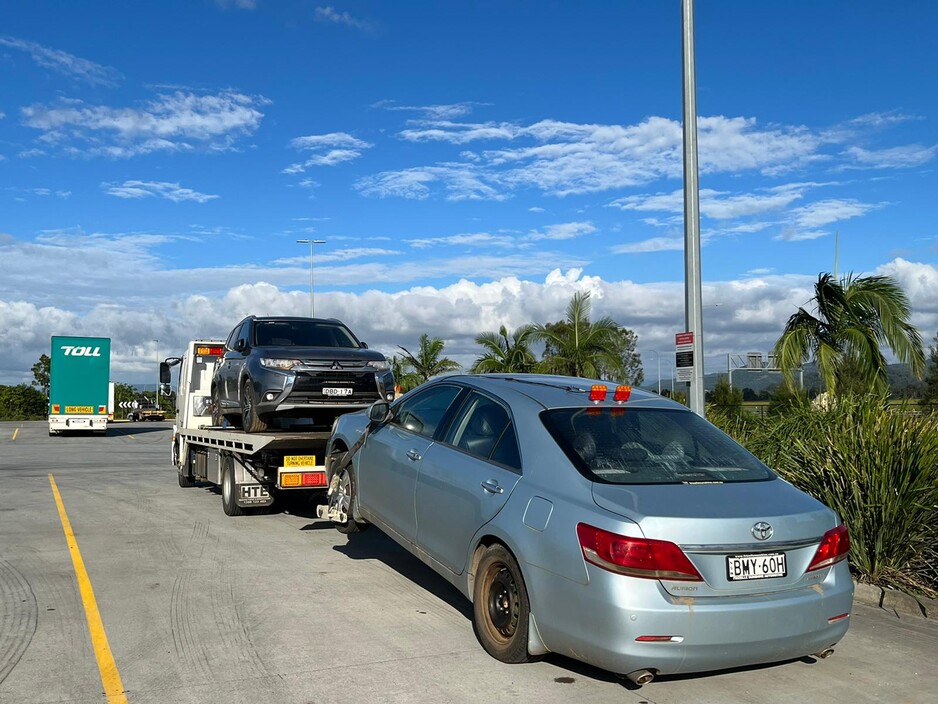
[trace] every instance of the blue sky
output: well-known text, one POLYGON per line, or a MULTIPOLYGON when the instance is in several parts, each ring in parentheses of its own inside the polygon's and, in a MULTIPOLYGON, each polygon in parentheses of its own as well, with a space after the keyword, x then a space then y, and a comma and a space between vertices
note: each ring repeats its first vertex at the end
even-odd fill
MULTIPOLYGON (((607 315, 638 333, 648 379, 669 375, 674 333, 683 329, 680 2, 309 2, 298 0, 56 3, 0 2, 0 322, 12 334, 13 350, 0 364, 0 384, 24 380, 53 333, 111 336, 116 380, 151 382, 154 354, 178 352, 191 337, 223 336, 245 314, 307 314, 310 256, 297 239, 315 238, 316 314, 340 317, 373 346, 389 354, 414 345, 423 331, 447 340, 447 354, 468 366, 479 351, 472 340, 480 331, 560 319, 574 291, 590 290, 596 316, 607 315)), ((938 330, 937 65, 933 38, 938 6, 929 3, 696 1, 697 86, 707 372, 726 368, 727 355, 769 350, 789 315, 808 300, 817 273, 834 269, 835 233, 839 233, 839 272, 894 275, 907 289, 922 337, 930 341, 938 330)))

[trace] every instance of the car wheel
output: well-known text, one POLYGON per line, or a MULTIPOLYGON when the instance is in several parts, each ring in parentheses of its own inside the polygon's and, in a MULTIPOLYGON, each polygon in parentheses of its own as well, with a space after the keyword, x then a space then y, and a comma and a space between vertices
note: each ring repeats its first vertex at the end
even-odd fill
POLYGON ((223 458, 222 475, 222 500, 224 513, 228 516, 240 516, 244 514, 244 510, 237 504, 236 497, 236 488, 233 463, 230 457, 223 458))
POLYGON ((217 386, 213 385, 211 389, 211 411, 212 425, 218 427, 223 426, 225 418, 222 412, 220 400, 217 386))
POLYGON ((260 418, 256 410, 256 400, 254 394, 253 386, 250 379, 245 379, 242 385, 241 404, 242 426, 245 432, 250 433, 264 432, 267 428, 267 423, 260 418))
POLYGON ((355 494, 355 486, 353 478, 347 467, 338 472, 333 481, 334 487, 329 497, 330 509, 336 510, 347 518, 344 522, 333 522, 334 527, 342 534, 353 534, 364 530, 371 524, 356 522, 352 516, 352 506, 355 494))
POLYGON ((486 651, 497 660, 512 664, 528 662, 534 659, 527 651, 530 607, 528 596, 517 561, 503 545, 497 544, 487 548, 480 559, 474 583, 473 598, 474 625, 478 639, 486 651))

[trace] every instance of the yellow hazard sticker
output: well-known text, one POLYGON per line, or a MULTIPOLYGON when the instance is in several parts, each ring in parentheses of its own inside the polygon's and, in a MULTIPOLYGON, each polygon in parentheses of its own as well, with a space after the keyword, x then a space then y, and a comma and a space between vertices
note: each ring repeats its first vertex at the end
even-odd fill
POLYGON ((284 467, 312 467, 316 466, 316 459, 315 455, 295 455, 291 456, 289 455, 284 457, 284 467))
POLYGON ((94 414, 95 410, 93 406, 65 406, 65 414, 94 414))

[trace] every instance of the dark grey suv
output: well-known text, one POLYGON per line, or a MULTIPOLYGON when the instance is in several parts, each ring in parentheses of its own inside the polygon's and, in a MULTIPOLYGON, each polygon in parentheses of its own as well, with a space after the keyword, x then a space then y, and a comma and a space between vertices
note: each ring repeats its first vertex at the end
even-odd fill
POLYGON ((247 432, 265 431, 272 418, 286 416, 303 417, 316 426, 330 426, 338 414, 366 407, 377 399, 391 400, 394 396, 394 381, 387 359, 380 353, 369 349, 340 320, 296 317, 261 317, 249 316, 236 326, 227 340, 224 355, 217 365, 211 387, 214 425, 239 425, 247 432))

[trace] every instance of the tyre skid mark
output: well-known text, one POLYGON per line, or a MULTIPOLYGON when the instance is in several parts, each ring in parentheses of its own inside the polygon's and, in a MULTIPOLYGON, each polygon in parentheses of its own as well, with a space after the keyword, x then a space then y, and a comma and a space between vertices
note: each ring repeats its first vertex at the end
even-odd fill
POLYGON ((27 579, 9 562, 0 557, 0 683, 2 683, 17 665, 30 644, 38 626, 38 608, 35 595, 27 579))

